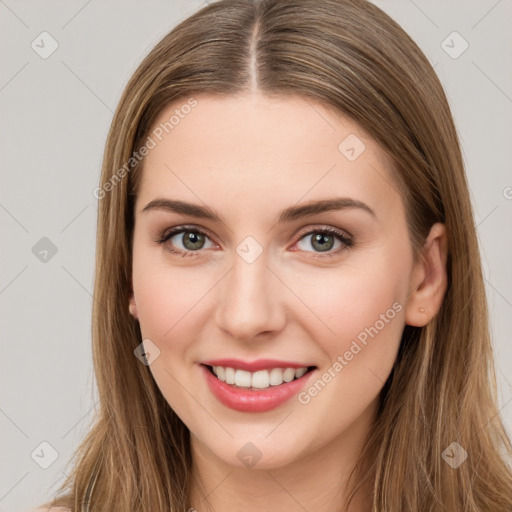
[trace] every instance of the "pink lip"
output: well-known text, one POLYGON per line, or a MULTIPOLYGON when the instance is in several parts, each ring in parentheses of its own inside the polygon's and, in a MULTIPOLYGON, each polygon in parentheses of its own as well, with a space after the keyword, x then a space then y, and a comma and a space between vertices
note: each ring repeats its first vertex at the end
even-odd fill
POLYGON ((201 370, 205 377, 210 390, 219 401, 224 405, 232 409, 243 412, 265 412, 276 408, 298 393, 306 384, 310 378, 315 372, 315 370, 308 372, 298 379, 276 386, 272 386, 262 390, 240 389, 226 383, 220 380, 214 375, 210 371, 204 364, 201 364, 201 370))
POLYGON ((231 368, 254 372, 261 370, 276 368, 298 368, 314 366, 314 365, 275 360, 271 359, 260 359, 255 361, 249 362, 232 358, 227 358, 223 359, 219 359, 206 361, 201 362, 203 364, 213 366, 231 367, 231 368))

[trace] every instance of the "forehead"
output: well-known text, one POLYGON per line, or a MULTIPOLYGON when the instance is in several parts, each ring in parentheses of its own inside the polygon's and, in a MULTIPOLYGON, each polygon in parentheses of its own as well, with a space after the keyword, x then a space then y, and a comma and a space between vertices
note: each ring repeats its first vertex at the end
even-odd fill
POLYGON ((213 202, 216 209, 226 207, 226 199, 238 199, 237 208, 289 206, 294 203, 332 196, 355 196, 359 199, 386 207, 400 199, 394 179, 391 159, 357 123, 314 100, 299 96, 270 97, 253 93, 231 96, 209 95, 194 95, 195 104, 188 98, 176 101, 161 112, 149 132, 154 145, 145 158, 138 202, 151 200, 157 195, 213 202))

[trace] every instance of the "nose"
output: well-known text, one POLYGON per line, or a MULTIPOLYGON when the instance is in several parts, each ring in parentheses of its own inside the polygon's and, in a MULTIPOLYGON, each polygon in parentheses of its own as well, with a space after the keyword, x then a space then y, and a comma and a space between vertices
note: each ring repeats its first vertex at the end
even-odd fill
POLYGON ((232 268, 224 279, 219 291, 218 300, 216 307, 215 318, 217 326, 238 340, 252 340, 264 334, 270 335, 278 332, 284 328, 286 317, 283 304, 280 302, 284 286, 269 268, 265 251, 255 261, 249 263, 235 253, 232 268))

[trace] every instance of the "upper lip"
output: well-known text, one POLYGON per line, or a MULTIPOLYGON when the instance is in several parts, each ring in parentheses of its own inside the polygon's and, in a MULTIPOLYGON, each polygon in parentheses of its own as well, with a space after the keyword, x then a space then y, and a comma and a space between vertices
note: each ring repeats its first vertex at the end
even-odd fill
POLYGON ((231 368, 254 372, 261 370, 276 368, 300 368, 304 367, 307 368, 315 365, 304 363, 298 363, 294 362, 270 359, 260 359, 250 362, 232 358, 225 358, 221 359, 203 361, 202 364, 212 366, 231 367, 231 368))

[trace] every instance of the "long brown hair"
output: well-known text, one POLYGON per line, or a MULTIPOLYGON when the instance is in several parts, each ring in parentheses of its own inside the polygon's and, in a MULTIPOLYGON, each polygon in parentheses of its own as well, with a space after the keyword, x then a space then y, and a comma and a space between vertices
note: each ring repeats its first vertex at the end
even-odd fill
POLYGON ((443 222, 448 229, 448 288, 439 314, 424 328, 405 326, 396 363, 383 389, 377 419, 353 476, 355 482, 373 484, 373 512, 479 511, 508 512, 512 511, 512 475, 504 457, 512 455, 512 446, 499 416, 487 307, 476 229, 457 133, 443 88, 427 58, 402 28, 377 7, 364 0, 221 0, 205 7, 175 27, 144 59, 127 85, 115 113, 106 144, 100 185, 96 193, 99 199, 92 338, 94 366, 100 405, 89 432, 76 452, 73 470, 51 505, 67 506, 74 511, 187 511, 192 467, 189 431, 162 396, 147 366, 140 364, 133 351, 142 341, 138 324, 128 313, 135 197, 144 159, 134 156, 146 142, 158 114, 173 101, 190 102, 196 93, 228 94, 257 90, 269 95, 298 94, 318 101, 358 122, 394 160, 406 207, 408 226, 415 254, 419 255, 432 223, 443 222), (467 460, 454 470, 441 455, 455 441, 469 454, 467 460))

